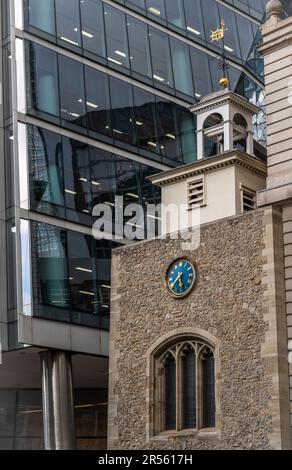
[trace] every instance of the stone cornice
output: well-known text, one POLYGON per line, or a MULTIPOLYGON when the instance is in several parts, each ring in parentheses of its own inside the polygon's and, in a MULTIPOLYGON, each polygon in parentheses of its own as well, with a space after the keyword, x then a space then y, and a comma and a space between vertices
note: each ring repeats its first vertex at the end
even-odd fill
POLYGON ((227 92, 220 95, 212 94, 208 97, 208 96, 198 103, 190 107, 190 111, 197 115, 209 110, 215 109, 219 106, 224 105, 229 103, 246 112, 252 115, 259 113, 260 109, 239 95, 232 92, 227 92))
POLYGON ((269 21, 262 26, 262 29, 264 41, 263 44, 258 47, 259 52, 263 55, 265 55, 283 48, 283 47, 292 43, 292 18, 290 17, 286 19, 278 21, 272 20, 269 21))
POLYGON ((244 168, 250 172, 266 179, 267 171, 267 167, 265 163, 255 157, 236 150, 232 150, 210 158, 197 161, 187 165, 154 175, 148 178, 154 185, 161 187, 166 186, 191 177, 212 172, 231 166, 238 166, 244 168))

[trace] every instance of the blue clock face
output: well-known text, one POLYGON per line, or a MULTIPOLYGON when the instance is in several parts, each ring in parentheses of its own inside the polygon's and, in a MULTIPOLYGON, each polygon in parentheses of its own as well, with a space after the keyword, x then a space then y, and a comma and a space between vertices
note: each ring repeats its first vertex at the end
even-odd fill
POLYGON ((179 298, 188 295, 193 288, 195 283, 196 277, 196 272, 194 267, 192 263, 185 259, 180 259, 176 261, 169 267, 166 278, 167 286, 170 291, 172 295, 179 298))

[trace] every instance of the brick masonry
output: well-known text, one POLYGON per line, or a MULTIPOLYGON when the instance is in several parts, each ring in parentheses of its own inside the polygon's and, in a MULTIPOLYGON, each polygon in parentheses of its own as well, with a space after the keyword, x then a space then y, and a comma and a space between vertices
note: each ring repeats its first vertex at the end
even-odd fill
POLYGON ((290 448, 291 429, 285 429, 285 412, 288 418, 288 373, 287 354, 284 363, 281 356, 287 349, 285 314, 278 315, 277 303, 285 300, 283 295, 278 299, 276 293, 276 283, 280 283, 284 293, 284 273, 277 276, 271 275, 278 260, 274 248, 275 237, 279 246, 279 252, 283 254, 281 227, 272 207, 205 225, 201 229, 201 243, 199 248, 193 251, 182 251, 180 240, 154 240, 115 250, 113 257, 112 282, 112 305, 110 347, 109 406, 109 433, 108 448, 113 449, 255 449, 290 448), (203 331, 215 338, 218 344, 216 372, 217 418, 216 431, 211 433, 197 432, 181 434, 173 433, 149 437, 150 411, 149 392, 152 386, 149 370, 148 349, 169 334, 190 329, 203 331), (169 295, 164 282, 166 271, 171 262, 182 255, 195 262, 198 275, 195 288, 191 295, 182 300, 175 299, 169 295), (278 339, 276 324, 284 330, 284 338, 278 339))

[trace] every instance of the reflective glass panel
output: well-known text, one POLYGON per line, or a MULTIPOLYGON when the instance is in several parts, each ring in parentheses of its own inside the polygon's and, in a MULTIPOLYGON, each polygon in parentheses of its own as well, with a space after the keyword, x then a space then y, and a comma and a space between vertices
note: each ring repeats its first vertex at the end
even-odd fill
POLYGON ((127 83, 112 77, 110 79, 111 102, 112 106, 112 124, 113 136, 117 139, 129 143, 134 143, 135 139, 134 133, 133 110, 133 106, 132 89, 131 85, 127 83))
POLYGON ((68 251, 69 273, 72 310, 84 311, 90 313, 98 312, 98 303, 97 280, 95 253, 94 247, 95 243, 94 238, 76 232, 68 231, 67 235, 68 241, 68 251))
POLYGON ((171 38, 170 41, 172 57, 174 75, 175 89, 187 95, 193 96, 193 86, 192 73, 191 69, 190 60, 189 47, 184 43, 173 38, 171 38))
POLYGON ((64 164, 64 180, 66 208, 70 210, 67 213, 68 218, 78 221, 80 220, 75 212, 78 212, 86 214, 91 214, 92 201, 91 200, 91 193, 90 176, 89 163, 88 146, 82 142, 64 137, 63 140, 64 164))
POLYGON ((55 0, 56 6, 56 10, 57 32, 58 37, 68 45, 81 46, 80 18, 79 0, 55 0))
POLYGON ((128 43, 127 38, 126 19, 126 15, 122 12, 105 4, 104 6, 105 24, 107 48, 108 59, 111 65, 115 64, 121 66, 129 68, 129 62, 128 43))
POLYGON ((17 392, 16 422, 16 433, 17 437, 23 437, 25 436, 28 441, 33 437, 39 437, 42 441, 43 429, 42 395, 40 390, 22 390, 17 392))
POLYGON ((68 279, 67 258, 66 235, 66 231, 51 225, 38 223, 34 223, 32 237, 33 249, 33 253, 36 257, 37 261, 34 273, 34 294, 36 303, 48 305, 52 307, 68 308, 70 304, 70 296, 68 279))
POLYGON ((86 112, 85 98, 83 65, 80 63, 62 55, 59 55, 59 71, 61 112, 62 119, 66 122, 69 122, 78 126, 85 126, 86 122, 85 114, 86 112))
POLYGON ((185 28, 185 20, 184 15, 183 0, 166 0, 165 4, 166 6, 166 14, 168 22, 180 28, 185 28))
POLYGON ((55 52, 34 43, 30 43, 30 56, 31 78, 32 93, 31 94, 31 101, 33 106, 36 110, 51 114, 56 116, 59 115, 59 104, 58 81, 58 76, 57 55, 55 52))
POLYGON ((62 215, 62 211, 60 212, 54 206, 61 206, 62 210, 64 205, 63 188, 63 174, 62 151, 61 137, 57 134, 34 126, 28 126, 28 147, 30 167, 30 176, 31 204, 33 209, 52 215, 62 215))
MULTIPOLYGON (((239 46, 238 34, 237 30, 237 26, 235 18, 235 13, 230 9, 220 4, 218 4, 220 18, 224 19, 226 25, 226 29, 224 39, 224 48, 228 55, 229 54, 235 55, 241 59, 241 52, 239 46)), ((241 15, 236 15, 239 16, 241 15)))
POLYGON ((201 4, 200 0, 184 0, 184 4, 186 21, 186 26, 187 32, 199 38, 204 39, 205 35, 203 23, 203 19, 201 9, 201 4))
POLYGON ((110 110, 111 106, 110 104, 109 87, 108 76, 101 72, 90 67, 85 66, 85 75, 86 97, 86 102, 88 125, 89 129, 98 133, 108 135, 112 135, 111 129, 110 110))
POLYGON ((53 35, 55 35, 55 17, 54 0, 48 0, 44 1, 36 0, 29 0, 29 24, 37 28, 53 35))
POLYGON ((182 157, 179 134, 175 112, 175 108, 173 104, 161 98, 157 98, 157 108, 158 134, 160 141, 160 146, 161 152, 167 159, 181 161, 182 157))
POLYGON ((166 19, 165 6, 164 0, 146 0, 146 8, 149 14, 159 18, 162 19, 166 19))
POLYGON ((149 28, 150 34, 150 40, 152 59, 153 73, 153 77, 156 83, 165 85, 173 87, 173 79, 171 57, 170 53, 169 40, 168 36, 151 27, 149 28))
POLYGON ((84 49, 100 56, 104 57, 106 56, 105 45, 104 27, 103 20, 103 13, 102 2, 99 0, 81 0, 80 3, 81 17, 81 21, 82 27, 81 31, 83 46, 84 49))
POLYGON ((149 44, 148 27, 145 23, 134 18, 130 16, 127 16, 128 35, 129 39, 130 55, 131 67, 133 71, 139 74, 143 75, 147 77, 152 78, 151 62, 149 44))
MULTIPOLYGON (((211 31, 213 31, 220 27, 220 19, 218 13, 218 9, 217 2, 213 0, 204 0, 201 2, 202 10, 202 14, 204 22, 205 32, 207 42, 211 42, 211 38, 210 37, 211 31)), ((218 42, 213 44, 218 45, 218 42)))
POLYGON ((154 152, 159 153, 159 143, 157 137, 157 133, 155 123, 155 96, 152 94, 136 87, 134 87, 134 120, 136 128, 137 144, 140 148, 154 152))
POLYGON ((191 47, 190 50, 192 70, 193 74, 195 90, 195 97, 200 100, 204 96, 212 92, 212 85, 211 81, 209 63, 209 59, 207 55, 203 52, 197 49, 191 47))

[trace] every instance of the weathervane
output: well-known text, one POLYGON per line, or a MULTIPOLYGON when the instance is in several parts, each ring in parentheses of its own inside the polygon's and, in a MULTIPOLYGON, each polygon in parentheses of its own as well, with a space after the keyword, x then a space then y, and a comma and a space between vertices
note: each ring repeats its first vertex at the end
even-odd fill
POLYGON ((223 53, 219 60, 218 67, 220 69, 223 71, 223 77, 219 80, 220 86, 224 89, 228 88, 229 83, 229 78, 228 73, 229 65, 227 62, 226 58, 224 40, 225 36, 225 32, 229 30, 225 26, 225 21, 221 20, 220 27, 214 31, 211 31, 211 38, 212 42, 219 42, 221 39, 223 43, 223 53))

